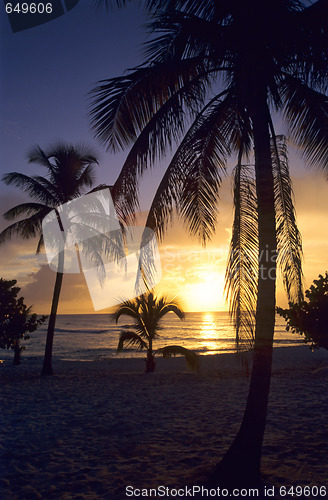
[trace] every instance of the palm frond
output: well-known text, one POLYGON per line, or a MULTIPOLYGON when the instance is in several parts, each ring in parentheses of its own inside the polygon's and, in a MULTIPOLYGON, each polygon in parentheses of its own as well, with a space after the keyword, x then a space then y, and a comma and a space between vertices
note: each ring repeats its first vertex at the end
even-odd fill
POLYGON ((169 224, 173 222, 173 216, 176 205, 178 201, 178 194, 182 187, 183 180, 185 177, 185 173, 182 162, 179 161, 182 146, 179 147, 164 174, 156 192, 149 210, 145 226, 140 245, 139 258, 139 265, 136 277, 136 291, 142 290, 144 282, 151 289, 156 275, 155 258, 155 250, 154 245, 150 237, 149 229, 155 233, 159 241, 163 239, 169 224))
POLYGON ((3 175, 2 179, 6 185, 14 185, 21 189, 34 199, 48 205, 54 206, 58 203, 58 199, 56 199, 52 192, 47 189, 37 180, 33 177, 30 177, 24 174, 16 172, 12 172, 3 175))
POLYGON ((148 339, 154 339, 158 336, 157 332, 160 328, 160 321, 164 315, 171 311, 175 313, 179 318, 183 319, 184 315, 181 306, 177 300, 170 300, 165 297, 157 298, 152 291, 150 291, 132 300, 128 300, 118 305, 115 311, 109 317, 117 323, 120 317, 123 315, 130 317, 135 321, 132 327, 141 337, 148 339))
POLYGON ((147 0, 143 2, 140 0, 94 0, 96 6, 99 7, 104 6, 107 10, 117 8, 121 8, 126 6, 130 3, 142 4, 149 13, 161 11, 166 11, 183 9, 190 14, 199 15, 205 18, 211 19, 217 11, 217 3, 213 0, 147 0))
POLYGON ((320 88, 324 91, 327 91, 328 85, 328 69, 327 65, 328 55, 328 25, 327 4, 326 0, 317 0, 301 10, 298 15, 298 21, 301 25, 300 36, 298 42, 302 48, 301 57, 301 71, 299 71, 303 81, 306 81, 315 88, 320 88))
POLYGON ((47 170, 51 171, 53 167, 49 159, 49 155, 44 151, 43 151, 39 145, 34 145, 29 151, 27 155, 28 163, 34 163, 46 168, 47 170))
POLYGON ((47 191, 55 198, 53 199, 57 199, 59 203, 58 194, 56 188, 56 183, 50 180, 45 177, 37 175, 32 177, 32 178, 42 186, 47 191))
MULTIPOLYGON (((211 237, 215 230, 216 220, 216 208, 219 197, 219 189, 222 177, 225 173, 225 159, 230 151, 230 144, 234 149, 242 145, 247 155, 250 148, 250 124, 236 104, 234 96, 230 95, 229 91, 224 91, 213 98, 197 116, 176 152, 164 174, 157 190, 150 208, 145 226, 152 229, 156 234, 159 240, 162 240, 169 224, 173 222, 173 217, 176 210, 191 233, 198 236, 204 245, 211 237)), ((153 283, 153 277, 156 272, 153 259, 146 244, 148 237, 146 233, 142 240, 139 260, 140 266, 136 281, 136 287, 138 291, 145 278, 149 283, 153 283)))
POLYGON ((172 223, 174 211, 178 202, 179 193, 182 188, 184 177, 185 179, 185 171, 183 168, 183 153, 186 142, 185 139, 174 155, 169 165, 164 174, 153 199, 152 204, 149 210, 145 226, 153 230, 160 241, 162 240, 169 224, 172 223))
MULTIPOLYGON (((38 145, 31 149, 28 155, 29 163, 35 163, 47 169, 47 177, 37 176, 29 176, 16 172, 5 174, 2 178, 7 185, 15 185, 36 201, 21 204, 7 211, 4 216, 8 221, 27 214, 28 217, 9 226, 0 234, 0 244, 16 234, 27 240, 38 235, 39 239, 36 253, 40 253, 44 243, 42 235, 42 219, 53 209, 79 196, 84 190, 85 186, 91 186, 93 178, 93 168, 98 162, 90 148, 82 144, 75 147, 70 144, 58 143, 44 152, 38 145)), ((88 198, 85 220, 90 209, 90 199, 88 198)), ((48 239, 53 237, 48 234, 48 239)))
POLYGON ((110 313, 110 318, 117 323, 118 323, 119 318, 123 315, 125 315, 134 319, 138 319, 137 318, 139 314, 138 303, 134 300, 128 300, 119 305, 115 311, 111 314, 110 313))
POLYGON ((178 199, 179 213, 191 234, 198 234, 204 245, 215 230, 216 220, 216 210, 219 197, 219 189, 225 169, 225 160, 232 150, 242 148, 247 156, 250 147, 251 129, 250 123, 235 97, 233 87, 220 95, 225 97, 221 100, 218 95, 206 110, 201 114, 192 131, 186 138, 185 149, 182 157, 185 174, 183 181, 183 189, 178 199))
POLYGON ((114 205, 118 220, 121 226, 122 231, 124 231, 124 225, 132 225, 135 221, 136 217, 135 210, 138 203, 137 199, 130 203, 118 190, 115 190, 114 186, 105 184, 98 184, 97 186, 90 190, 87 194, 93 193, 99 191, 109 189, 114 205))
MULTIPOLYGON (((173 222, 173 216, 176 210, 192 235, 197 236, 204 245, 211 237, 215 230, 217 213, 216 211, 222 177, 225 173, 225 159, 229 152, 228 142, 225 137, 220 134, 221 126, 230 112, 226 110, 226 103, 223 107, 218 106, 220 99, 228 93, 223 92, 218 95, 199 113, 173 157, 163 176, 152 202, 145 225, 156 233, 157 237, 162 240, 169 224, 173 222)), ((136 287, 138 291, 145 278, 148 283, 153 283, 153 277, 156 273, 150 247, 146 245, 148 241, 148 232, 142 238, 139 261, 140 267, 136 281, 136 287)))
POLYGON ((183 221, 188 231, 191 235, 198 236, 200 241, 204 246, 208 240, 210 240, 215 231, 217 220, 217 207, 219 199, 219 190, 222 179, 222 175, 224 165, 218 162, 223 160, 217 156, 216 151, 221 142, 217 134, 212 130, 207 137, 194 144, 188 158, 191 168, 178 201, 179 215, 183 221))
MULTIPOLYGON (((49 174, 50 182, 56 184, 55 180, 62 170, 61 165, 65 165, 65 171, 74 177, 76 181, 86 167, 98 164, 98 161, 92 148, 86 144, 82 143, 75 145, 63 142, 59 142, 49 147, 47 150, 42 150, 40 146, 36 145, 28 152, 28 163, 35 163, 46 168, 49 174)), ((41 179, 45 180, 42 176, 41 179)))
POLYGON ((163 12, 168 12, 180 10, 190 15, 197 16, 205 20, 211 20, 218 21, 220 18, 224 20, 227 16, 229 3, 223 2, 219 2, 215 0, 147 0, 148 8, 159 10, 159 7, 163 12))
MULTIPOLYGON (((118 8, 120 9, 121 8, 127 6, 127 4, 131 3, 134 1, 135 3, 135 0, 94 0, 95 5, 99 8, 103 6, 107 10, 118 8)), ((141 2, 136 2, 139 3, 141 2)))
POLYGON ((142 232, 141 241, 139 249, 137 252, 138 258, 138 269, 135 282, 135 292, 137 296, 143 293, 145 289, 149 292, 153 289, 161 278, 161 271, 159 251, 156 239, 152 230, 145 225, 142 232))
POLYGON ((173 57, 177 57, 181 59, 193 57, 201 57, 209 62, 214 52, 212 48, 216 47, 215 58, 211 65, 213 70, 220 69, 213 62, 222 62, 217 58, 220 40, 222 40, 222 26, 207 19, 194 14, 190 12, 173 10, 166 12, 161 10, 152 17, 152 21, 148 26, 150 33, 155 33, 160 35, 155 38, 153 37, 149 42, 145 44, 145 52, 150 61, 166 61, 173 57))
POLYGON ((328 136, 326 131, 328 130, 328 97, 325 95, 311 88, 297 78, 289 77, 284 80, 283 86, 284 108, 284 114, 290 128, 291 137, 302 150, 304 155, 311 164, 320 166, 325 172, 328 178, 328 136))
POLYGON ((16 206, 10 209, 2 215, 7 220, 12 220, 22 215, 26 215, 28 216, 33 215, 41 211, 42 211, 43 214, 45 211, 50 211, 51 209, 45 205, 40 203, 27 202, 16 206))
MULTIPOLYGON (((138 179, 146 169, 151 167, 156 159, 160 160, 166 152, 168 148, 172 148, 180 139, 186 125, 185 102, 194 103, 194 110, 202 104, 205 93, 204 85, 208 77, 205 67, 203 73, 194 78, 189 81, 169 98, 151 118, 142 130, 131 148, 122 168, 119 176, 115 183, 114 188, 115 193, 129 202, 129 211, 137 209, 138 179)), ((194 63, 199 65, 199 61, 194 63)))
MULTIPOLYGON (((90 187, 92 186, 94 182, 96 177, 95 174, 94 163, 90 163, 92 164, 88 164, 81 174, 77 181, 80 186, 86 187, 90 187)), ((98 163, 97 160, 96 163, 98 163)))
POLYGON ((173 312, 178 318, 182 320, 185 319, 185 314, 183 310, 181 305, 177 299, 170 299, 167 297, 162 297, 158 299, 158 313, 159 319, 161 318, 165 315, 170 312, 173 312))
POLYGON ((198 372, 199 370, 199 356, 195 352, 185 348, 181 346, 171 345, 173 346, 168 346, 158 349, 155 354, 161 353, 164 358, 169 358, 173 356, 180 355, 185 357, 187 365, 191 370, 198 372))
POLYGON ((45 153, 49 160, 51 160, 51 164, 56 168, 60 168, 59 165, 65 162, 70 162, 70 166, 75 168, 74 169, 77 174, 82 171, 85 167, 91 164, 98 164, 97 156, 93 149, 87 144, 82 142, 77 144, 73 144, 59 141, 47 149, 45 153))
POLYGON ((134 345, 137 345, 138 350, 147 349, 148 347, 147 343, 136 333, 131 331, 126 330, 126 331, 121 332, 118 345, 117 348, 117 352, 120 352, 126 347, 134 345))
POLYGON ((100 283, 103 283, 106 276, 106 264, 114 261, 119 265, 122 270, 126 271, 126 254, 123 236, 121 230, 110 231, 109 233, 105 234, 99 231, 93 227, 94 222, 90 216, 90 214, 86 214, 83 221, 72 225, 69 232, 74 235, 74 239, 79 242, 79 250, 83 258, 83 267, 86 269, 93 267, 97 269, 97 271, 100 283))
MULTIPOLYGON (((97 138, 109 149, 116 151, 132 145, 152 118, 168 100, 187 85, 191 80, 195 80, 199 75, 204 74, 204 63, 200 58, 172 61, 150 66, 143 66, 135 68, 124 76, 101 81, 98 86, 90 93, 93 97, 91 104, 91 122, 97 138)), ((200 92, 192 98, 190 91, 186 99, 183 94, 179 94, 180 106, 181 102, 190 109, 199 107, 200 92)), ((174 120, 174 113, 169 112, 171 126, 165 130, 168 135, 173 137, 179 134, 180 123, 179 119, 174 120)), ((163 111, 162 119, 165 114, 163 111)))
POLYGON ((95 163, 90 155, 82 156, 76 151, 69 146, 61 151, 53 150, 52 154, 57 156, 50 157, 53 159, 54 166, 51 172, 50 181, 56 188, 56 193, 58 196, 60 203, 64 203, 78 197, 84 192, 86 187, 91 187, 94 177, 94 169, 96 162, 95 163))
MULTIPOLYGON (((198 236, 200 241, 205 245, 215 231, 217 216, 217 205, 219 198, 219 190, 225 170, 225 160, 229 151, 229 147, 220 125, 220 119, 225 112, 223 103, 215 103, 198 116, 170 165, 171 170, 176 169, 175 179, 179 173, 182 177, 176 187, 176 204, 178 208, 178 213, 191 235, 198 236)), ((167 208, 171 211, 169 204, 167 208)))
POLYGON ((0 245, 11 239, 13 235, 17 235, 25 239, 30 239, 40 235, 42 228, 42 221, 45 216, 49 213, 49 208, 43 212, 39 212, 23 220, 14 223, 9 226, 3 230, 0 234, 0 245))
POLYGON ((132 327, 141 337, 148 339, 152 336, 156 336, 155 332, 149 332, 149 323, 145 317, 145 302, 142 296, 131 300, 127 300, 118 305, 116 309, 110 316, 111 320, 117 323, 119 319, 122 315, 130 317, 134 320, 132 327))
POLYGON ((258 263, 258 236, 257 203, 255 183, 251 167, 242 165, 240 157, 234 172, 234 219, 228 261, 225 278, 225 287, 230 306, 230 311, 236 330, 236 344, 239 351, 248 349, 252 344, 254 337, 256 303, 257 295, 258 263))
POLYGON ((286 141, 284 136, 272 136, 272 161, 274 180, 274 188, 276 219, 277 235, 277 245, 278 255, 277 264, 281 269, 285 288, 290 302, 299 302, 303 300, 302 247, 301 236, 296 223, 295 209, 293 202, 293 194, 289 172, 287 149, 286 141))

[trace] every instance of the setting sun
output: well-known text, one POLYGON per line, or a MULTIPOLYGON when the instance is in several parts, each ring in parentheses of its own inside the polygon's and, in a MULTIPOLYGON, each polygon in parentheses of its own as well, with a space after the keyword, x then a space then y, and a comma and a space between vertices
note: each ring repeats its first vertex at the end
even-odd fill
POLYGON ((184 284, 181 294, 187 310, 194 311, 220 311, 228 309, 224 296, 224 276, 217 273, 213 275, 209 273, 201 277, 199 283, 184 284))

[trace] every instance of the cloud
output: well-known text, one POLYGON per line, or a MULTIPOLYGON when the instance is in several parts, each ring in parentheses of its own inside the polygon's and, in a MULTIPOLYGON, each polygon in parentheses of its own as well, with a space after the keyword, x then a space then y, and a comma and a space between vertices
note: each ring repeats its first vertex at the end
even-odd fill
MULTIPOLYGON (((28 274, 28 284, 22 288, 21 292, 24 297, 27 304, 33 304, 33 310, 39 314, 49 314, 51 307, 53 293, 56 275, 56 273, 50 269, 48 265, 44 264, 35 272, 28 274)), ((73 314, 92 313, 94 312, 87 286, 83 274, 64 274, 59 304, 58 313, 63 314, 69 313, 73 314)))
POLYGON ((19 287, 23 285, 28 281, 27 275, 33 270, 38 269, 41 263, 44 262, 44 255, 35 255, 35 251, 37 243, 37 239, 27 240, 23 240, 15 237, 0 247, 1 256, 0 267, 0 275, 6 279, 17 279, 19 287))

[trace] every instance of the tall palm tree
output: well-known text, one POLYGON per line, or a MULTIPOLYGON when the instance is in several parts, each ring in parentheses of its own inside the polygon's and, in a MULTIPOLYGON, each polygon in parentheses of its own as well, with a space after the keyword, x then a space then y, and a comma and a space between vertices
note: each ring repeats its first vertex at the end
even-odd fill
POLYGON ((185 315, 179 304, 176 300, 170 300, 164 297, 156 298, 153 293, 150 291, 134 299, 126 301, 119 305, 116 310, 111 316, 117 322, 122 315, 128 316, 134 320, 132 327, 135 331, 125 330, 121 332, 117 350, 118 352, 122 351, 125 346, 136 345, 140 351, 143 349, 147 350, 146 367, 146 372, 153 372, 155 369, 155 354, 160 353, 165 357, 170 357, 176 355, 184 355, 188 366, 192 369, 198 370, 198 358, 197 354, 181 346, 166 346, 155 351, 154 352, 153 343, 159 337, 160 321, 167 313, 172 312, 180 319, 184 319, 185 315))
MULTIPOLYGON (((21 204, 9 210, 4 214, 4 218, 9 221, 23 215, 27 217, 14 223, 0 233, 0 245, 16 234, 24 239, 28 239, 38 236, 39 238, 36 252, 39 253, 42 249, 44 244, 42 232, 42 222, 48 213, 55 209, 60 229, 65 232, 57 210, 58 206, 78 197, 93 184, 95 166, 98 162, 93 152, 84 146, 75 147, 69 144, 58 144, 44 151, 38 146, 34 147, 28 155, 28 161, 47 169, 47 174, 43 177, 38 175, 32 176, 16 172, 5 174, 2 179, 8 185, 13 185, 21 189, 35 201, 21 204)), ((64 263, 64 252, 59 252, 58 263, 51 309, 49 318, 42 375, 52 375, 52 352, 56 318, 63 277, 64 263)))
MULTIPOLYGON (((265 427, 270 383, 275 312, 276 263, 281 264, 287 295, 297 301, 302 298, 301 241, 296 225, 286 148, 283 138, 275 133, 274 116, 279 112, 288 128, 288 134, 310 162, 326 169, 328 165, 328 102, 327 93, 328 29, 327 0, 319 0, 312 5, 305 0, 254 0, 247 2, 240 0, 149 0, 145 2, 152 19, 150 27, 152 39, 146 44, 146 62, 121 76, 100 82, 93 94, 92 122, 97 136, 111 151, 131 147, 121 173, 121 179, 126 179, 126 193, 137 189, 139 176, 157 159, 161 159, 168 147, 178 147, 164 174, 152 204, 147 223, 162 237, 175 208, 191 234, 197 235, 204 244, 211 236, 215 229, 219 190, 227 158, 233 153, 237 158, 234 186, 235 215, 227 275, 227 285, 238 338, 255 335, 253 362, 248 400, 241 427, 232 445, 217 469, 217 478, 242 483, 259 480, 261 451, 265 427)), ((113 0, 112 4, 122 5, 129 2, 113 0)))

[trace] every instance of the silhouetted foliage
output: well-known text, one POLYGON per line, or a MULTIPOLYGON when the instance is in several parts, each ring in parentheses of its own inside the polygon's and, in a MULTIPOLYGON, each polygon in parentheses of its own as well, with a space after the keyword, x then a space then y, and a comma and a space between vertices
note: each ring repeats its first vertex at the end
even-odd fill
MULTIPOLYGON (((85 146, 74 146, 70 144, 59 143, 43 151, 39 146, 35 146, 29 153, 28 162, 43 167, 46 173, 45 177, 37 175, 31 176, 17 172, 6 173, 2 178, 6 185, 15 186, 28 194, 33 201, 21 204, 12 208, 2 215, 9 221, 14 220, 21 216, 25 217, 11 224, 0 233, 0 245, 11 239, 12 235, 18 235, 24 239, 39 238, 36 253, 40 252, 44 245, 42 230, 42 221, 51 211, 59 206, 80 196, 93 184, 95 167, 98 162, 92 151, 85 146)), ((60 251, 51 309, 49 319, 42 375, 52 375, 52 350, 57 311, 62 283, 64 264, 64 253, 60 251)))
POLYGON ((323 347, 328 349, 328 274, 326 271, 325 276, 319 275, 318 279, 313 281, 313 285, 304 293, 308 301, 305 300, 300 303, 289 303, 289 308, 285 309, 278 307, 276 312, 285 319, 287 323, 286 330, 304 335, 304 341, 311 344, 312 347, 323 347))
POLYGON ((135 323, 130 327, 136 331, 125 330, 121 332, 117 350, 119 352, 123 350, 125 346, 130 346, 135 345, 139 351, 144 349, 147 351, 146 366, 146 372, 153 372, 156 366, 155 359, 155 354, 160 353, 165 358, 177 355, 181 355, 185 356, 187 365, 193 370, 198 371, 198 354, 181 346, 167 346, 154 351, 153 348, 153 341, 159 337, 158 332, 160 328, 160 321, 167 313, 172 312, 176 314, 180 319, 184 319, 185 315, 179 304, 176 300, 170 300, 165 297, 158 298, 151 292, 147 292, 139 297, 124 302, 118 306, 116 310, 111 316, 117 323, 120 316, 125 315, 133 319, 135 323))
POLYGON ((21 351, 25 348, 20 345, 20 340, 27 340, 31 337, 27 334, 33 332, 46 320, 46 315, 38 318, 36 313, 31 314, 31 307, 27 307, 23 297, 18 297, 21 288, 15 287, 17 280, 6 280, 2 278, 0 280, 0 348, 5 349, 13 349, 15 353, 14 358, 14 364, 20 364, 20 357, 21 351))
MULTIPOLYGON (((215 232, 220 188, 227 160, 233 153, 237 158, 234 179, 234 202, 235 210, 226 284, 239 348, 243 346, 243 339, 254 341, 253 364, 249 393, 242 425, 234 442, 215 472, 215 484, 246 485, 259 483, 261 451, 266 420, 270 381, 276 304, 275 297, 276 264, 281 270, 289 301, 297 302, 303 299, 301 238, 297 227, 287 155, 287 142, 276 130, 275 115, 280 113, 287 128, 288 135, 310 163, 328 171, 327 123, 328 115, 327 80, 328 43, 327 0, 308 2, 304 0, 256 0, 249 2, 238 0, 146 0, 141 3, 150 15, 150 38, 145 47, 144 62, 120 76, 101 81, 93 91, 91 118, 96 137, 111 151, 130 149, 118 179, 118 187, 127 194, 137 192, 140 178, 158 159, 162 163, 167 149, 176 149, 156 192, 146 223, 161 239, 177 213, 191 235, 198 236, 204 245, 215 232)), ((97 0, 98 4, 121 7, 134 0, 97 0)))

